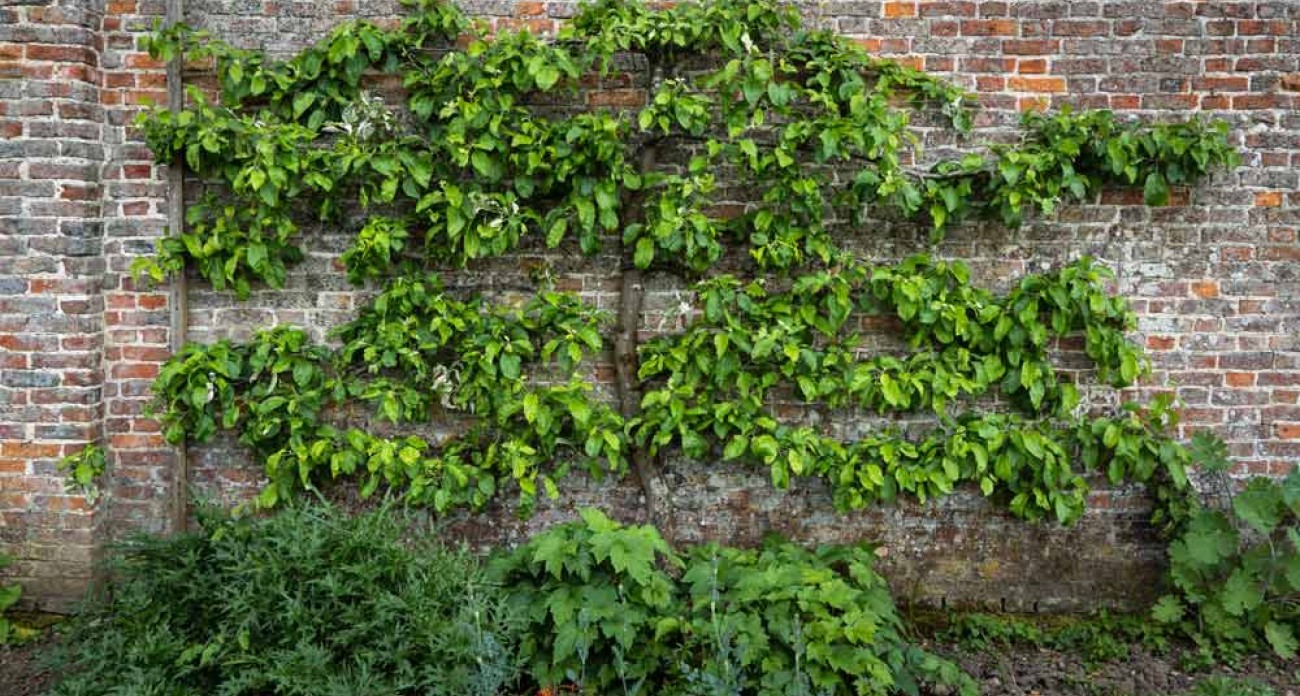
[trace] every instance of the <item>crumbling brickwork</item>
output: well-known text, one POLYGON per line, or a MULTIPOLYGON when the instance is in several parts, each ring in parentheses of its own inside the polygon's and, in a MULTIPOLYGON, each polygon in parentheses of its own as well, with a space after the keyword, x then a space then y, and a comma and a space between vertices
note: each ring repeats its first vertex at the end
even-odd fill
MULTIPOLYGON (((1071 206, 1016 230, 976 224, 953 231, 936 253, 969 261, 982 283, 1001 288, 1018 275, 1090 253, 1118 272, 1118 291, 1132 299, 1141 316, 1139 333, 1157 368, 1145 392, 1173 389, 1184 404, 1184 428, 1211 428, 1227 439, 1242 474, 1281 474, 1300 461, 1300 5, 1294 2, 1074 0, 841 1, 800 4, 809 19, 853 37, 874 52, 948 77, 979 94, 981 110, 972 142, 1013 136, 1019 111, 1034 108, 1106 108, 1147 118, 1203 113, 1229 120, 1245 162, 1159 209, 1141 206, 1141 191, 1108 191, 1090 205, 1071 206)), ((167 530, 177 460, 143 412, 150 380, 169 352, 171 316, 168 289, 138 286, 126 271, 167 225, 166 168, 155 166, 129 125, 141 103, 166 99, 166 71, 141 51, 141 37, 164 12, 163 0, 28 0, 0 4, 0 426, 0 543, 20 559, 11 572, 43 606, 62 607, 82 589, 102 542, 129 529, 167 530), (93 509, 64 491, 53 464, 59 456, 95 440, 110 451, 108 496, 93 509)), ((677 538, 750 540, 769 530, 817 540, 873 539, 883 543, 884 564, 902 596, 958 604, 1068 609, 1140 603, 1159 577, 1162 548, 1143 522, 1147 504, 1138 491, 1098 488, 1086 517, 1071 529, 1019 523, 966 493, 926 507, 909 505, 846 516, 834 515, 827 492, 813 484, 774 492, 761 472, 713 464, 668 466, 677 538)), ((311 230, 304 244, 309 254, 282 291, 257 291, 247 303, 193 283, 187 338, 208 341, 280 322, 308 326, 318 335, 349 316, 360 300, 335 265, 349 230, 311 230)), ((289 54, 348 17, 395 17, 396 1, 184 0, 184 20, 239 45, 289 54)), ((473 267, 455 283, 489 289, 512 286, 537 262, 553 262, 560 285, 607 309, 617 306, 617 267, 608 256, 585 261, 529 254, 473 267)), ((636 487, 571 480, 564 498, 524 523, 498 508, 485 519, 452 520, 453 533, 482 542, 515 539, 591 503, 636 516, 636 487)), ((190 451, 194 482, 206 493, 236 500, 257 486, 257 472, 228 444, 190 451)), ((575 9, 572 3, 461 0, 464 10, 497 26, 551 31, 575 9)), ((925 247, 922 231, 883 223, 859 231, 850 244, 875 259, 896 259, 925 247)), ((654 278, 642 326, 648 332, 663 328, 684 299, 681 280, 654 278)), ((931 154, 962 146, 948 130, 919 129, 931 154)), ((638 94, 613 89, 586 94, 589 104, 634 105, 638 94)))

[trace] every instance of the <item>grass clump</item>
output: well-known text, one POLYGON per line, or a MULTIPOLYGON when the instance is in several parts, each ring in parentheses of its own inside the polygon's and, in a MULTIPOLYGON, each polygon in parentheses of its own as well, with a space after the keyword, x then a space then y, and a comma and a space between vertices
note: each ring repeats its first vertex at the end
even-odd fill
POLYGON ((288 509, 272 517, 238 520, 207 512, 198 530, 166 539, 139 537, 124 545, 113 569, 115 581, 111 598, 93 605, 72 623, 53 659, 64 677, 52 692, 54 696, 133 694, 137 696, 228 696, 272 694, 312 696, 369 696, 411 694, 426 696, 485 696, 497 693, 518 675, 518 621, 499 589, 485 578, 477 558, 424 539, 408 539, 409 521, 385 508, 353 518, 325 506, 306 506, 288 509))

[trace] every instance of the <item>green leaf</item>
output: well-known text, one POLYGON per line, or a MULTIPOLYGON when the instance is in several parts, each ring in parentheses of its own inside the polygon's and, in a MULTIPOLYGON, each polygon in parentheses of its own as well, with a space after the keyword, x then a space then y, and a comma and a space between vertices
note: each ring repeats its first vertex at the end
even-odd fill
POLYGON ((572 544, 566 536, 559 533, 539 534, 534 540, 532 561, 543 565, 547 573, 557 579, 562 578, 565 562, 572 554, 572 544))
POLYGON ((305 387, 309 385, 316 371, 315 365, 305 361, 298 361, 293 368, 293 375, 295 383, 300 387, 305 387))
POLYGON ((1236 567, 1223 585, 1220 595, 1220 601, 1225 611, 1234 616, 1241 616, 1258 607, 1263 601, 1264 597, 1263 592, 1256 578, 1248 571, 1241 567, 1236 567))
POLYGON ((520 378, 521 372, 521 356, 511 353, 505 353, 500 356, 498 363, 502 376, 508 379, 516 380, 520 378))
POLYGON ((1300 644, 1298 644, 1293 630, 1291 626, 1274 621, 1269 621, 1265 627, 1265 636, 1267 641, 1277 655, 1283 659, 1289 660, 1295 657, 1300 644))
POLYGON ((1159 172, 1151 172, 1146 179, 1144 187, 1144 201, 1146 205, 1153 206, 1163 206, 1169 201, 1169 189, 1164 177, 1159 172))
POLYGON ((295 119, 300 118, 302 115, 315 101, 317 94, 311 91, 303 91, 296 94, 293 99, 293 111, 295 119))
POLYGON ((1171 554, 1176 557, 1181 556, 1191 563, 1204 566, 1214 566, 1235 553, 1237 549, 1238 536, 1223 514, 1216 511, 1203 511, 1188 522, 1188 530, 1182 539, 1175 542, 1171 547, 1171 554))
POLYGON ((554 248, 560 244, 567 232, 568 222, 567 218, 559 218, 552 224, 548 230, 546 238, 546 244, 548 248, 554 248))
POLYGON ((636 267, 640 269, 648 268, 653 260, 655 255, 655 250, 654 241, 648 237, 643 237, 638 239, 636 244, 633 262, 636 267))
POLYGON ((779 446, 775 438, 769 435, 761 435, 752 439, 751 444, 751 450, 757 455, 766 463, 771 463, 776 457, 779 450, 779 446))
POLYGON ((529 392, 524 396, 523 403, 523 411, 525 419, 528 423, 535 423, 538 417, 540 404, 537 392, 529 392))
POLYGON ((14 584, 0 587, 0 614, 17 603, 22 593, 22 586, 17 584, 14 584))
POLYGON ((1233 498, 1233 509, 1240 518, 1261 534, 1270 534, 1281 521, 1284 510, 1281 490, 1275 482, 1264 478, 1254 478, 1248 483, 1246 489, 1233 498))
POLYGON ((1125 351, 1121 358, 1120 374, 1122 379, 1125 384, 1132 384, 1138 375, 1139 369, 1137 356, 1132 351, 1125 351))
POLYGON ((481 176, 493 182, 500 180, 503 174, 504 169, 500 161, 487 152, 477 150, 471 156, 471 163, 475 171, 481 176))
POLYGON ((1293 467, 1291 471, 1283 481, 1281 485, 1282 501, 1294 515, 1300 516, 1300 464, 1293 467))
POLYGON ((742 435, 735 435, 728 443, 724 449, 724 460, 729 460, 737 458, 741 456, 748 450, 749 442, 749 438, 742 435))
POLYGON ((1152 618, 1159 623, 1166 624, 1170 624, 1175 623, 1182 619, 1185 611, 1183 604, 1177 597, 1170 595, 1163 595, 1155 604, 1152 608, 1152 618))
POLYGON ((560 70, 551 65, 547 64, 542 66, 534 72, 533 76, 539 89, 543 91, 548 91, 557 83, 561 76, 560 70))

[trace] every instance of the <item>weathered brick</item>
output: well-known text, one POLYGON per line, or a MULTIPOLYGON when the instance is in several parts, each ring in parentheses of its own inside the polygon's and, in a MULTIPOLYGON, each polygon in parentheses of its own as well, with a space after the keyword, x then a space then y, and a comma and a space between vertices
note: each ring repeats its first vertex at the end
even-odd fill
POLYGON ((1016 36, 1018 32, 1018 26, 1014 21, 1006 20, 968 19, 960 22, 960 30, 962 35, 971 36, 1016 36))
POLYGON ((1040 77, 1014 76, 1007 79, 1007 88, 1014 91, 1027 92, 1064 92, 1066 88, 1065 78, 1059 77, 1040 77))

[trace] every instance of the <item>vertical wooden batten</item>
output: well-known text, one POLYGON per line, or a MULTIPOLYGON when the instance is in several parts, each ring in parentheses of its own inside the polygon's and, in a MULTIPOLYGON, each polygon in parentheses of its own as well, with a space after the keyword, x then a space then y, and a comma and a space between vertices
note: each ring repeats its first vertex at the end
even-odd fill
MULTIPOLYGON (((188 527, 190 474, 187 443, 183 441, 176 448, 177 459, 171 493, 171 531, 182 532, 188 527)), ((184 344, 189 323, 188 283, 187 274, 181 270, 172 281, 169 300, 170 316, 169 346, 173 354, 178 353, 184 344)), ((178 154, 168 168, 167 207, 168 235, 180 235, 184 225, 184 160, 178 154)), ((167 65, 167 92, 168 108, 173 111, 180 111, 184 106, 183 67, 184 56, 178 53, 167 65)), ((164 23, 170 28, 183 20, 182 0, 166 0, 164 23)))

